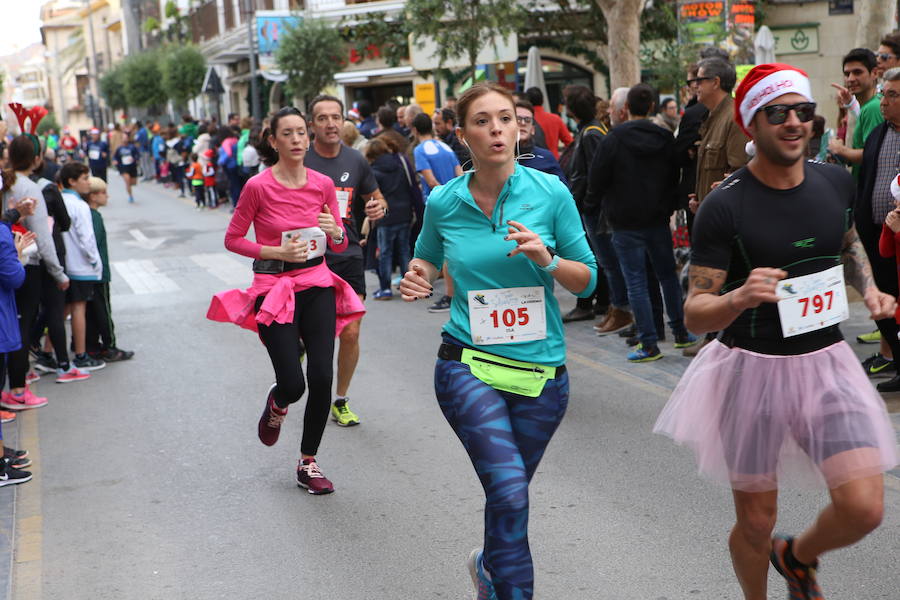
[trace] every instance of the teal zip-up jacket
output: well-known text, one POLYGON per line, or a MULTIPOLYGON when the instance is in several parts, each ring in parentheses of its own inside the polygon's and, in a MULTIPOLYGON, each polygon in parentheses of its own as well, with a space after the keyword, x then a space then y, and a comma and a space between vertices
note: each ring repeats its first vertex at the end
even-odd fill
POLYGON ((439 269, 445 260, 455 284, 455 294, 451 303, 450 320, 443 327, 444 332, 475 348, 512 359, 554 366, 564 364, 566 353, 565 336, 558 304, 554 295, 554 279, 523 254, 507 257, 517 243, 503 240, 508 233, 507 220, 517 221, 539 235, 544 244, 555 249, 560 257, 586 264, 590 270, 590 282, 577 296, 589 298, 598 280, 596 259, 587 241, 582 222, 571 194, 558 177, 517 165, 514 172, 503 186, 490 220, 476 204, 469 188, 470 174, 466 174, 432 190, 426 205, 422 230, 415 246, 415 257, 425 260, 439 269), (524 287, 544 286, 547 337, 542 340, 481 346, 473 343, 469 324, 468 291, 475 290, 524 287))

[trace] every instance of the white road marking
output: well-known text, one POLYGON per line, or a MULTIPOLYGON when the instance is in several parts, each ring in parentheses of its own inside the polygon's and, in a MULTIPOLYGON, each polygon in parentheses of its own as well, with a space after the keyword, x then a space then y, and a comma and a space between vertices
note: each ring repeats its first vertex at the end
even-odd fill
POLYGON ((198 265, 206 270, 212 275, 229 285, 240 285, 249 286, 252 280, 252 273, 249 267, 228 255, 223 253, 205 253, 192 255, 191 260, 198 265))
POLYGON ((180 287, 172 280, 158 270, 151 259, 145 260, 132 260, 113 262, 112 264, 120 275, 132 289, 135 294, 147 294, 179 291, 180 287))
POLYGON ((123 242, 127 245, 136 246, 148 250, 155 250, 166 241, 167 238, 149 238, 142 232, 138 229, 134 228, 129 230, 129 232, 135 240, 123 242))

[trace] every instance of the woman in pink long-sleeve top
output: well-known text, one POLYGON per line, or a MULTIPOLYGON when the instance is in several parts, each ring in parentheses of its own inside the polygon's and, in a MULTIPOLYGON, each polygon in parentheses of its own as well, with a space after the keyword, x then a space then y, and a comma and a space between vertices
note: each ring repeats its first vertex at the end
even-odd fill
POLYGON ((339 253, 347 247, 342 221, 333 217, 339 213, 334 185, 330 178, 304 167, 303 160, 310 143, 305 119, 297 108, 282 108, 272 117, 270 129, 264 131, 259 144, 259 154, 269 169, 250 179, 244 187, 225 237, 227 250, 255 259, 253 285, 245 290, 231 290, 214 295, 207 317, 213 320, 234 323, 258 333, 270 356, 277 380, 266 393, 265 407, 258 425, 259 439, 268 446, 277 441, 289 405, 300 400, 308 384, 309 392, 306 405, 297 476, 298 485, 315 494, 331 493, 334 487, 317 466, 315 458, 329 414, 333 373, 334 338, 346 324, 361 317, 365 311, 358 297, 347 283, 328 269, 324 255, 326 244, 339 253), (307 374, 305 383, 301 365, 302 341, 307 353, 307 374), (252 223, 257 241, 251 241, 245 237, 252 223))

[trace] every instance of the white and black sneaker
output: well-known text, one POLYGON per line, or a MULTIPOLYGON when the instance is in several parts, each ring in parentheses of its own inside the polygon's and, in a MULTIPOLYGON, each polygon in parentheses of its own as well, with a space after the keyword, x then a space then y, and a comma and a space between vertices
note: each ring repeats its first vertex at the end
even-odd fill
POLYGON ((32 479, 32 472, 21 470, 10 466, 8 459, 2 459, 2 470, 0 470, 0 487, 24 483, 32 479))
POLYGON ((97 359, 85 354, 83 357, 75 356, 72 361, 72 364, 81 371, 92 371, 104 368, 106 364, 104 361, 97 359))

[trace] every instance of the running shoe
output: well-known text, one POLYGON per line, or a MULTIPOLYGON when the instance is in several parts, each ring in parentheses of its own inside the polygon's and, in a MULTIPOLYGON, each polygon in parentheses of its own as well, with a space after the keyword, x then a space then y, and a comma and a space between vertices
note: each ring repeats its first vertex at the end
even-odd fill
POLYGON ((633 363, 648 362, 654 361, 662 358, 663 356, 657 345, 646 350, 642 344, 638 344, 635 350, 629 353, 627 357, 628 361, 633 363))
POLYGON ((26 384, 30 384, 37 381, 41 378, 39 374, 36 371, 32 370, 26 374, 26 384))
POLYGON ((876 375, 893 365, 893 361, 886 359, 881 353, 876 353, 862 361, 862 367, 869 376, 876 375))
POLYGON ((30 458, 6 458, 3 460, 7 461, 7 465, 12 468, 21 470, 26 468, 32 465, 32 462, 30 458))
POLYGON ((3 458, 18 459, 25 458, 29 456, 28 450, 19 450, 3 446, 3 458))
POLYGON ((697 344, 700 339, 695 336, 687 332, 683 334, 676 334, 674 337, 674 348, 679 349, 687 348, 697 344))
POLYGON ((27 482, 32 479, 32 474, 28 471, 11 468, 5 458, 2 462, 2 468, 0 468, 0 487, 10 485, 14 485, 27 482))
POLYGON ((11 392, 3 394, 0 398, 0 406, 9 410, 19 411, 38 408, 45 406, 48 402, 47 398, 35 396, 27 386, 26 386, 22 394, 15 394, 11 392))
POLYGON ((481 548, 476 548, 471 552, 467 561, 468 569, 476 591, 476 600, 499 600, 491 581, 484 570, 482 557, 483 553, 481 548))
POLYGON ((92 371, 104 368, 107 364, 103 361, 92 357, 86 354, 82 357, 75 356, 72 362, 73 365, 82 371, 92 371))
POLYGON ((61 369, 57 369, 57 376, 56 383, 64 384, 72 382, 83 381, 90 378, 91 374, 85 371, 81 371, 72 364, 67 372, 61 369))
POLYGON ((857 336, 856 341, 861 344, 873 344, 880 343, 881 339, 881 334, 879 330, 875 330, 875 331, 857 336))
POLYGON ((299 461, 296 474, 298 486, 306 489, 311 494, 316 495, 331 494, 334 490, 333 484, 323 475, 314 458, 308 458, 299 461))
POLYGON ((816 571, 818 563, 811 566, 802 565, 793 555, 792 551, 793 537, 781 535, 776 535, 772 541, 772 549, 770 555, 770 560, 775 569, 787 580, 789 595, 789 600, 824 600, 823 593, 816 580, 816 571))
POLYGON ((331 407, 331 415, 333 420, 340 426, 346 427, 358 425, 360 422, 359 417, 349 409, 348 403, 346 399, 336 400, 331 407))
POLYGON ((110 347, 103 351, 96 357, 105 362, 116 362, 129 360, 134 356, 134 352, 120 349, 116 347, 110 347))
MULTIPOLYGON (((16 413, 9 411, 0 410, 0 423, 7 423, 12 422, 16 420, 16 413)), ((2 392, 4 397, 8 393, 2 392)))
POLYGON ((391 300, 393 297, 393 292, 389 289, 383 289, 375 292, 373 296, 374 300, 391 300))
POLYGON ((258 424, 258 436, 260 440, 264 445, 271 446, 277 442, 282 424, 289 409, 281 409, 275 404, 273 392, 277 384, 273 383, 267 391, 265 407, 258 424))
POLYGON ((35 358, 34 367, 37 370, 46 373, 55 373, 58 366, 54 357, 48 353, 44 352, 40 352, 38 356, 35 358))
POLYGON ((427 308, 428 312, 433 313, 439 313, 448 312, 450 309, 452 297, 447 295, 443 295, 437 302, 427 308))

